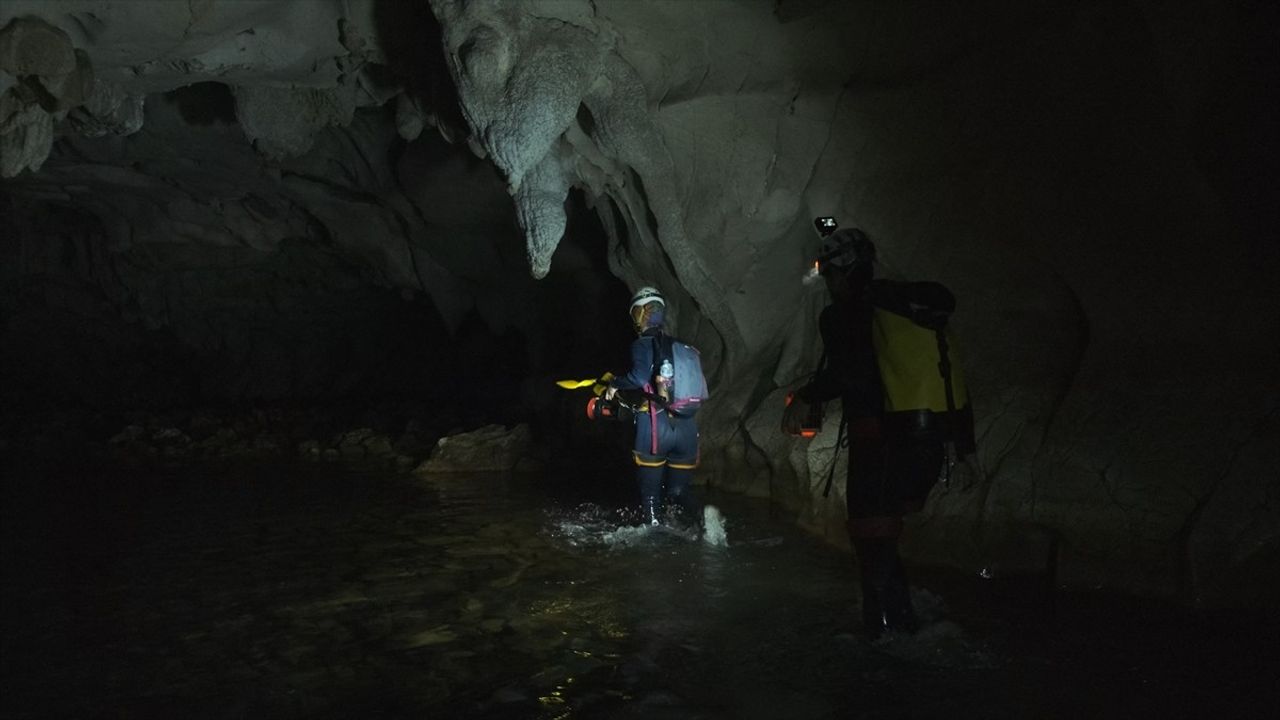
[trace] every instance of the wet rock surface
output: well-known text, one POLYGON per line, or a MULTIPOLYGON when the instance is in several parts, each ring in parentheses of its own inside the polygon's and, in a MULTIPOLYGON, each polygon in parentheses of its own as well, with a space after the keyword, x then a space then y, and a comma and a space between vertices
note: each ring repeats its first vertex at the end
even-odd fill
POLYGON ((643 717, 696 718, 957 717, 1137 717, 1168 716, 1261 717, 1277 698, 1264 669, 1276 651, 1261 626, 1239 635, 1240 619, 1209 626, 1205 617, 1132 611, 1113 602, 1054 607, 1042 597, 934 577, 914 592, 925 624, 918 636, 868 644, 854 628, 854 586, 848 559, 774 519, 765 505, 718 497, 728 519, 729 547, 710 547, 681 525, 657 530, 634 526, 623 510, 630 488, 614 477, 583 478, 580 487, 497 474, 439 475, 424 479, 330 465, 258 463, 212 472, 26 475, 3 485, 3 581, 3 717, 453 717, 474 718, 643 717), (1089 623, 1104 615, 1141 619, 1124 631, 1100 631, 1089 623))
POLYGON ((458 432, 459 415, 439 408, 403 405, 354 411, 340 408, 265 406, 253 408, 209 408, 192 411, 56 411, 0 415, 0 447, 12 463, 54 467, 85 461, 101 463, 103 467, 181 467, 222 462, 299 460, 393 467, 415 467, 429 456, 434 445, 450 425, 458 432))
POLYGON ((500 425, 488 425, 472 432, 447 435, 438 440, 430 458, 415 469, 415 474, 425 474, 459 472, 511 471, 519 468, 531 470, 530 456, 532 436, 528 425, 521 425, 508 429, 500 425))

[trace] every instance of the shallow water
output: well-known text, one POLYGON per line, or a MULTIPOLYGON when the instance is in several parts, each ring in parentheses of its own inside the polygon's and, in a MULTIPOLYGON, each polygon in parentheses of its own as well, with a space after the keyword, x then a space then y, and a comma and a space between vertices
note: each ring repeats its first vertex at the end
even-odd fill
POLYGON ((925 625, 917 636, 868 643, 856 629, 856 591, 850 559, 773 517, 768 505, 733 497, 709 497, 724 513, 727 546, 712 546, 680 526, 642 528, 619 506, 628 495, 629 478, 553 485, 542 478, 471 474, 422 479, 320 466, 252 466, 219 471, 28 476, 6 484, 3 517, 3 717, 258 718, 324 717, 721 718, 937 717, 1269 717, 1275 706, 1275 644, 1260 628, 1103 600, 1048 603, 1039 595, 969 579, 917 573, 914 595, 925 625))

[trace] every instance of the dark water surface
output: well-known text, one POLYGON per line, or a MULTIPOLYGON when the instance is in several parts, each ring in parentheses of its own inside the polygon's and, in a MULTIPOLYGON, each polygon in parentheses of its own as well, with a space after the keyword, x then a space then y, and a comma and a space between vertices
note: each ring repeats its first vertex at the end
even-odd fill
POLYGON ((733 497, 711 497, 727 516, 729 547, 711 547, 684 533, 634 528, 618 507, 629 494, 629 477, 556 485, 540 478, 473 475, 420 479, 331 466, 256 466, 221 470, 12 476, 4 482, 1 718, 292 718, 313 717, 514 718, 1274 717, 1280 698, 1274 628, 1247 617, 1194 615, 1111 598, 1049 597, 1033 589, 917 571, 915 599, 926 622, 918 636, 869 643, 856 630, 856 591, 850 558, 773 518, 766 504, 733 497))

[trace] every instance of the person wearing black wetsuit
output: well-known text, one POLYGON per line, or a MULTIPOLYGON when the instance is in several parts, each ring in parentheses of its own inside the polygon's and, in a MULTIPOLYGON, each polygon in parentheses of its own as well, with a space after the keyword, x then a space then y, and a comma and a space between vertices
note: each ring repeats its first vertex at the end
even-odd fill
POLYGON ((862 619, 867 632, 874 638, 886 630, 913 633, 917 624, 905 571, 897 547, 905 513, 919 506, 919 488, 928 486, 921 478, 931 473, 934 479, 940 466, 932 464, 932 452, 925 462, 903 462, 916 455, 920 444, 884 425, 884 393, 872 338, 873 296, 877 288, 873 269, 875 247, 863 232, 856 229, 842 229, 827 237, 817 265, 833 300, 820 314, 819 327, 824 349, 824 361, 809 383, 796 391, 796 396, 807 404, 840 399, 849 442, 849 457, 846 487, 848 530, 858 563, 862 598, 862 619))

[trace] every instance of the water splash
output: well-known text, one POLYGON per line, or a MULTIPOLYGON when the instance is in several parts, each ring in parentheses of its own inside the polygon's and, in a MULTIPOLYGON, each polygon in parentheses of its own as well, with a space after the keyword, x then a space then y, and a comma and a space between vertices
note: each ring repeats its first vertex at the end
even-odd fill
POLYGON ((612 547, 617 546, 631 546, 640 544, 653 533, 657 532, 658 528, 647 524, 632 526, 623 526, 604 533, 601 537, 601 541, 604 545, 612 547))
POLYGON ((619 529, 624 523, 624 519, 616 512, 591 503, 583 503, 571 509, 556 509, 548 512, 548 518, 551 535, 565 541, 570 545, 579 547, 600 545, 608 534, 619 529))
POLYGON ((695 542, 702 538, 710 545, 722 547, 727 546, 723 516, 717 508, 709 505, 704 512, 707 531, 703 532, 696 523, 691 523, 675 509, 667 509, 662 525, 652 526, 642 521, 639 512, 634 509, 607 509, 588 502, 572 508, 549 511, 548 516, 551 535, 560 539, 575 547, 596 547, 619 548, 666 542, 695 542))
POLYGON ((704 510, 702 539, 706 544, 717 547, 727 547, 728 543, 724 517, 720 510, 714 505, 705 505, 704 510))

